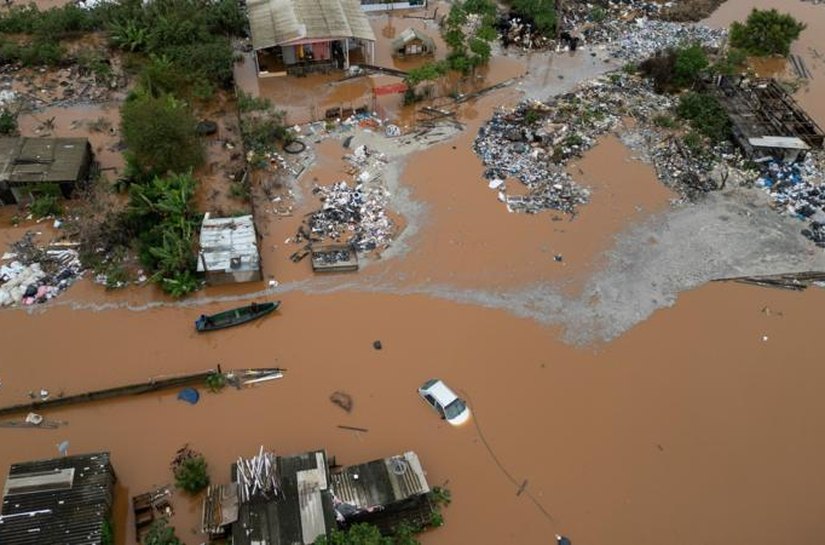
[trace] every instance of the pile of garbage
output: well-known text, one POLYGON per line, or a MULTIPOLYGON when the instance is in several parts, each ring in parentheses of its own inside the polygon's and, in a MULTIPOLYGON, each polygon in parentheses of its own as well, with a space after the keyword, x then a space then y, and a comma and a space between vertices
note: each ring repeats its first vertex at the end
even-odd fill
POLYGON ((313 194, 318 195, 323 202, 322 207, 309 215, 306 221, 312 242, 331 240, 352 245, 355 249, 362 252, 386 248, 390 244, 394 230, 393 223, 386 213, 386 207, 389 201, 389 193, 382 185, 355 182, 353 186, 344 180, 329 185, 313 187, 313 194))
POLYGON ((825 248, 825 188, 822 184, 825 180, 825 158, 822 151, 808 153, 804 161, 791 164, 772 161, 766 164, 755 184, 769 192, 776 206, 808 223, 808 228, 802 230, 802 234, 819 246, 825 248))
POLYGON ((717 29, 697 24, 687 24, 643 18, 639 18, 627 26, 624 32, 611 41, 608 48, 612 56, 630 62, 637 62, 648 58, 657 52, 686 45, 698 44, 706 48, 717 49, 721 47, 727 35, 727 31, 723 29, 717 29))
POLYGON ((106 102, 112 100, 112 96, 126 85, 126 78, 119 66, 113 63, 111 67, 111 73, 105 76, 101 76, 87 70, 77 64, 55 70, 53 69, 25 67, 20 64, 9 64, 0 69, 0 88, 15 90, 19 98, 33 109, 59 105, 64 106, 81 103, 97 102, 106 102))
POLYGON ((55 297, 70 286, 82 273, 82 267, 75 244, 54 244, 41 248, 34 243, 34 233, 29 232, 19 241, 12 245, 11 251, 2 256, 2 261, 7 262, 0 265, 0 306, 10 306, 18 304, 29 305, 45 302, 55 297))
POLYGON ((613 41, 627 32, 635 20, 645 18, 658 18, 664 6, 658 2, 639 0, 626 0, 618 2, 601 0, 594 3, 588 2, 566 2, 560 20, 560 28, 580 37, 585 42, 589 44, 605 44, 613 41))
POLYGON ((578 186, 563 168, 571 158, 578 157, 593 146, 601 135, 617 127, 625 116, 633 117, 640 123, 651 122, 654 116, 672 106, 671 99, 655 93, 648 82, 626 74, 612 74, 584 83, 572 92, 556 97, 545 103, 534 101, 521 102, 514 110, 497 112, 489 122, 480 129, 473 147, 486 167, 485 176, 491 188, 499 190, 499 198, 512 211, 536 212, 552 209, 574 214, 577 206, 588 202, 589 191, 578 186), (515 179, 527 188, 527 195, 522 191, 507 192, 506 179, 515 179))

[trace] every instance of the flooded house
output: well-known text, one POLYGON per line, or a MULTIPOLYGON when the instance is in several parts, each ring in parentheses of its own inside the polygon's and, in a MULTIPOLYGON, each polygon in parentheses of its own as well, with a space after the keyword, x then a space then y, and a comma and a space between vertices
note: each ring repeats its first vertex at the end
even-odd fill
POLYGON ((111 542, 111 514, 116 477, 110 461, 110 453, 102 452, 91 454, 68 456, 46 460, 17 463, 11 466, 3 489, 2 509, 0 509, 0 542, 4 545, 37 545, 50 544, 73 545, 100 545, 111 542))
POLYGON ((239 460, 232 468, 233 482, 228 486, 210 487, 204 502, 202 531, 214 538, 231 536, 234 545, 251 545, 261 543, 276 545, 310 545, 320 536, 359 522, 369 522, 387 533, 404 521, 414 527, 424 526, 430 522, 434 510, 428 495, 430 489, 417 455, 413 452, 347 467, 332 465, 323 449, 292 456, 276 456, 261 450, 260 455, 248 460, 239 460))
POLYGON ((825 136, 816 122, 801 108, 787 91, 773 79, 750 79, 739 76, 733 77, 721 76, 706 85, 706 89, 715 96, 726 111, 730 120, 734 139, 748 158, 757 161, 774 159, 786 162, 795 162, 804 158, 809 149, 822 149, 825 136))
POLYGON ((212 218, 207 212, 201 225, 197 271, 204 274, 206 282, 211 285, 257 281, 262 279, 256 232, 252 215, 224 218, 212 218))
POLYGON ((23 203, 40 194, 56 192, 68 199, 77 186, 88 179, 92 163, 92 152, 88 140, 84 138, 49 138, 3 137, 0 141, 0 204, 23 203))
POLYGON ((435 50, 435 43, 432 38, 414 28, 410 27, 401 32, 399 36, 392 41, 392 55, 400 58, 412 56, 421 56, 434 54, 435 50))
POLYGON ((359 0, 252 0, 247 4, 256 69, 259 77, 295 75, 349 68, 351 64, 373 64, 376 38, 367 17, 361 8, 359 0))

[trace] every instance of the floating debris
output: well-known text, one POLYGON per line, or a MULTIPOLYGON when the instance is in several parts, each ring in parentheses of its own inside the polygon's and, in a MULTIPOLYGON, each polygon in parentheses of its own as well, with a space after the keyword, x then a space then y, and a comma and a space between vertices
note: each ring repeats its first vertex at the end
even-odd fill
POLYGON ((12 244, 12 251, 2 257, 13 256, 14 261, 0 265, 0 306, 9 306, 19 304, 29 305, 46 302, 59 294, 70 286, 82 274, 83 270, 75 243, 54 243, 45 247, 40 247, 34 243, 35 232, 27 232, 22 239, 12 244))

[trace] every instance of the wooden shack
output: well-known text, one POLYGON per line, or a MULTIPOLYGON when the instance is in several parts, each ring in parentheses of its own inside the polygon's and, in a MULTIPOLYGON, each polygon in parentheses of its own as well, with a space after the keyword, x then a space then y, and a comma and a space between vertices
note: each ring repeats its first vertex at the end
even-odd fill
POLYGON ((109 452, 97 453, 18 463, 11 466, 3 491, 2 509, 0 513, 0 542, 4 545, 40 545, 49 544, 72 545, 102 545, 111 529, 110 519, 116 478, 110 462, 109 452))
POLYGON ((69 198, 77 185, 88 179, 92 162, 92 152, 88 140, 84 138, 43 138, 5 137, 0 139, 0 200, 0 204, 21 203, 36 195, 58 190, 63 197, 69 198))
POLYGON ((197 266, 197 271, 204 274, 207 284, 214 285, 258 281, 262 278, 255 226, 252 215, 224 218, 213 218, 207 213, 203 219, 200 235, 200 248, 197 266))
POLYGON ((414 28, 411 27, 404 30, 397 38, 392 41, 392 55, 395 57, 404 57, 428 55, 434 54, 436 47, 433 39, 414 28))

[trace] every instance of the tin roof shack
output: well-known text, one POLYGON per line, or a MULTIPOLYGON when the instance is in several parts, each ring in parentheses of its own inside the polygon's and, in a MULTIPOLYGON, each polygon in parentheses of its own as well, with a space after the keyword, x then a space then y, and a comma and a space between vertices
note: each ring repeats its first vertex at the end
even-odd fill
POLYGON ((57 186, 63 196, 68 198, 79 183, 88 179, 92 158, 92 152, 88 140, 84 138, 46 138, 4 137, 0 140, 0 200, 4 203, 22 203, 33 195, 50 191, 57 186))
POLYGON ((276 456, 261 449, 261 454, 249 460, 241 460, 232 467, 233 481, 231 490, 221 487, 210 487, 204 503, 203 530, 213 538, 231 535, 234 545, 310 545, 321 535, 328 534, 334 529, 361 522, 373 523, 384 533, 389 533, 403 521, 415 527, 422 527, 429 524, 434 511, 428 495, 430 490, 418 458, 414 452, 348 467, 335 466, 332 472, 325 451, 317 450, 294 456, 276 456))
POLYGON ((774 79, 751 79, 722 76, 715 80, 705 88, 715 95, 727 112, 732 124, 732 131, 735 140, 749 158, 757 161, 772 158, 788 162, 794 162, 804 157, 810 148, 821 149, 825 138, 821 129, 816 123, 774 79))
POLYGON ((49 544, 72 545, 99 545, 103 543, 104 528, 108 523, 113 502, 113 494, 116 478, 110 462, 110 454, 105 452, 12 464, 3 491, 3 501, 0 513, 0 542, 4 545, 42 545, 49 544))
POLYGON ((427 526, 431 521, 434 509, 429 497, 430 489, 418 457, 416 453, 410 451, 400 455, 345 467, 331 475, 331 484, 335 500, 335 510, 337 518, 346 526, 363 522, 375 525, 385 534, 390 534, 402 521, 414 528, 427 526))
POLYGON ((351 62, 373 64, 376 38, 368 19, 361 9, 359 0, 251 0, 247 3, 253 48, 259 77, 292 75, 301 75, 311 72, 327 72, 334 69, 348 69, 351 62))
MULTIPOLYGON (((243 485, 239 483, 237 517, 230 527, 233 545, 310 545, 319 537, 336 527, 332 496, 329 486, 327 459, 324 451, 313 451, 295 456, 275 457, 276 472, 279 488, 276 494, 264 494, 248 489, 248 493, 242 490, 243 485)), ((233 478, 237 479, 238 467, 236 463, 233 467, 233 478)))
POLYGON ((207 213, 203 219, 200 235, 200 248, 197 271, 204 273, 207 283, 211 285, 257 281, 261 280, 260 258, 258 251, 256 233, 253 219, 251 215, 240 216, 231 218, 213 218, 207 213))
POLYGON ((392 41, 392 55, 401 58, 409 56, 417 56, 434 54, 435 50, 435 43, 433 39, 426 35, 411 27, 404 30, 397 38, 392 41))

